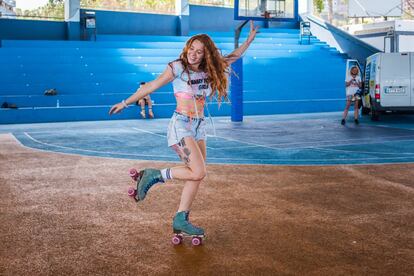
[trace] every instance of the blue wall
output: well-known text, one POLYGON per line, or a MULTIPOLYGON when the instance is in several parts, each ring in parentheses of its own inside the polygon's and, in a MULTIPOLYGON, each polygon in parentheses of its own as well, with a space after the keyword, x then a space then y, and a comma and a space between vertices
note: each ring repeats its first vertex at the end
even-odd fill
MULTIPOLYGON (((97 34, 113 34, 136 35, 180 35, 182 30, 185 33, 188 31, 232 31, 236 25, 241 22, 234 20, 234 8, 228 8, 194 5, 190 5, 190 15, 187 23, 185 18, 180 23, 180 17, 173 15, 145 14, 143 13, 116 12, 112 11, 100 11, 96 10, 97 26, 97 34), (188 26, 188 30, 183 30, 187 28, 188 26)), ((261 26, 265 25, 261 22, 257 22, 257 25, 261 26)))
MULTIPOLYGON (((178 26, 177 21, 178 17, 174 15, 146 14, 144 13, 120 12, 108 11, 95 10, 96 16, 97 34, 113 34, 134 35, 138 34, 143 35, 177 35, 178 26)), ((81 15, 84 10, 81 10, 81 15)))
POLYGON ((0 39, 19 39, 34 40, 38 39, 53 40, 65 40, 67 36, 66 28, 66 23, 64 22, 49 21, 29 20, 7 19, 0 19, 0 39))

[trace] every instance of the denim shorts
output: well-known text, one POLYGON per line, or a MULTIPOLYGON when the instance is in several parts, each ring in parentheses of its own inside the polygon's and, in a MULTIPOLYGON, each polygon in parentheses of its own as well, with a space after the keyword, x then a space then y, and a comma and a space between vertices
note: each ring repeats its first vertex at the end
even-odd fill
POLYGON ((206 140, 206 122, 204 118, 191 118, 185 115, 181 114, 175 111, 169 123, 167 134, 168 146, 172 146, 178 144, 185 137, 193 137, 197 141, 202 140, 206 140))
POLYGON ((347 94, 346 99, 352 101, 358 100, 361 100, 361 96, 359 94, 355 94, 353 95, 348 95, 347 94))

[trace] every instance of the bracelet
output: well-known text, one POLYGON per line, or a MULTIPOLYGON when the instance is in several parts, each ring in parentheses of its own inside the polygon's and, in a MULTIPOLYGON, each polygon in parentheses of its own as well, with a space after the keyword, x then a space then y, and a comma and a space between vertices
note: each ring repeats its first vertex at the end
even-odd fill
POLYGON ((125 101, 126 100, 122 100, 122 103, 125 108, 128 108, 129 107, 125 101))

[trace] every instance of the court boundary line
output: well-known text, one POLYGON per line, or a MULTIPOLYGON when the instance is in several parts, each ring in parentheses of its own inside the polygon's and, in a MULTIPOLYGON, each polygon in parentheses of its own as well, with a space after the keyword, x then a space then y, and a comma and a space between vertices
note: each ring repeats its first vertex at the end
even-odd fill
MULTIPOLYGON (((85 152, 106 155, 112 155, 112 157, 129 156, 153 158, 164 158, 169 159, 175 157, 173 153, 172 156, 140 154, 120 153, 108 151, 99 151, 77 148, 58 145, 43 142, 33 137, 27 132, 23 132, 29 139, 36 143, 46 146, 64 149, 81 152, 85 152)), ((232 162, 241 161, 256 161, 273 162, 271 161, 289 162, 293 163, 293 161, 304 162, 323 162, 327 158, 321 159, 290 159, 270 158, 266 159, 260 158, 239 158, 217 157, 212 157, 208 156, 207 159, 210 160, 227 160, 226 164, 232 164, 232 162)), ((362 158, 338 158, 328 159, 331 161, 344 161, 348 160, 350 161, 367 160, 390 159, 397 159, 401 160, 405 159, 412 158, 410 155, 406 157, 392 157, 386 158, 382 157, 362 158)), ((325 150, 330 151, 330 149, 324 149, 309 147, 311 148, 302 148, 305 149, 311 149, 324 151, 325 150)), ((342 165, 340 164, 330 164, 333 165, 342 165)), ((299 165, 297 164, 289 164, 292 165, 299 165)), ((76 153, 80 155, 82 153, 76 153)), ((278 165, 284 165, 283 163, 278 165)))
MULTIPOLYGON (((59 148, 77 151, 84 152, 97 153, 106 154, 110 154, 115 156, 118 155, 134 156, 141 157, 139 156, 150 157, 157 157, 170 158, 170 156, 155 155, 151 155, 141 154, 140 155, 127 153, 119 153, 107 151, 98 151, 85 149, 70 147, 58 145, 42 142, 31 136, 27 132, 23 132, 29 139, 36 143, 46 146, 59 148)), ((174 156, 173 153, 172 156, 174 156)))
MULTIPOLYGON (((223 149, 241 149, 246 148, 261 147, 270 149, 275 150, 290 150, 311 149, 323 151, 337 151, 357 153, 372 154, 381 154, 394 155, 398 154, 414 155, 414 153, 395 153, 377 152, 357 151, 347 150, 335 149, 325 148, 317 146, 307 146, 301 147, 301 146, 294 148, 290 147, 284 148, 271 147, 276 144, 271 144, 267 146, 253 143, 249 142, 246 142, 230 138, 221 137, 216 135, 211 137, 216 137, 227 140, 240 143, 241 144, 247 144, 251 146, 243 146, 227 147, 213 148, 218 150, 223 149)), ((375 144, 380 143, 401 142, 409 142, 414 140, 414 138, 410 140, 401 140, 383 141, 368 143, 364 143, 363 145, 375 144)), ((338 145, 328 145, 325 147, 330 147, 351 146, 355 144, 340 144, 338 145)), ((405 136, 403 135, 401 136, 393 136, 398 138, 405 137, 414 137, 414 135, 405 136)), ((349 139, 345 140, 338 140, 341 141, 348 141, 361 140, 359 139, 349 139)), ((286 143, 289 144, 301 144, 299 143, 286 143)), ((313 143, 311 142, 303 142, 306 143, 313 143)), ((370 138, 364 138, 365 140, 370 138)), ((330 142, 335 142, 331 140, 330 142)), ((332 160, 334 159, 329 159, 332 160)))
MULTIPOLYGON (((218 163, 210 162, 207 164, 221 165, 225 165, 258 166, 274 166, 297 167, 309 167, 332 166, 375 166, 398 165, 402 165, 414 163, 414 161, 402 161, 400 162, 392 162, 370 163, 346 163, 344 164, 340 163, 334 164, 330 163, 322 164, 274 164, 244 163, 228 163, 230 162, 222 163, 218 163)), ((145 162, 166 163, 181 163, 178 161, 158 160, 154 160, 140 159, 140 160, 124 158, 125 157, 113 156, 85 155, 79 153, 63 152, 56 151, 44 149, 35 148, 28 146, 24 145, 13 133, 12 136, 17 143, 24 148, 34 151, 38 151, 48 153, 66 155, 72 155, 88 157, 97 158, 125 159, 133 161, 145 162)))

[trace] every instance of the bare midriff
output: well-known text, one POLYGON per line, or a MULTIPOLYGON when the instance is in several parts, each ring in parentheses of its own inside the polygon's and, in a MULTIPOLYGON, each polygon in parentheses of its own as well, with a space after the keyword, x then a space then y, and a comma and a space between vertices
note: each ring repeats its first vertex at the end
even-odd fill
POLYGON ((177 104, 176 109, 175 111, 183 115, 187 116, 191 118, 203 118, 204 116, 204 111, 205 97, 193 98, 193 96, 187 93, 183 92, 179 92, 175 94, 177 104))

